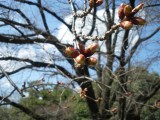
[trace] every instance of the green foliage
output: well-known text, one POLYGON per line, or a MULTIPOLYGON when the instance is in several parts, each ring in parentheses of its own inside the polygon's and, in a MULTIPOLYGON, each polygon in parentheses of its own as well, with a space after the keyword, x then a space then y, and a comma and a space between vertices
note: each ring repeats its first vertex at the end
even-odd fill
POLYGON ((85 99, 83 99, 78 96, 76 96, 76 100, 74 100, 72 106, 71 105, 72 110, 71 115, 71 120, 88 120, 89 118, 89 111, 85 101, 85 99))
MULTIPOLYGON (((160 100, 160 94, 157 94, 151 98, 147 103, 148 106, 144 106, 144 107, 141 114, 141 118, 143 118, 145 120, 160 120, 160 108, 157 108, 155 105, 156 101, 159 100, 160 100)), ((160 89, 159 92, 157 93, 160 93, 160 89)))
POLYGON ((148 93, 149 91, 150 93, 151 87, 156 81, 160 76, 156 73, 148 73, 150 72, 145 69, 146 68, 140 67, 134 67, 130 69, 134 71, 130 72, 129 76, 128 74, 129 78, 128 78, 131 82, 131 84, 129 84, 130 91, 131 89, 133 93, 137 94, 138 92, 138 95, 140 91, 143 91, 144 94, 148 93))
MULTIPOLYGON (((48 86, 38 85, 38 86, 27 89, 26 92, 28 96, 20 99, 19 104, 23 105, 33 111, 39 115, 46 116, 46 120, 57 120, 61 119, 78 120, 88 120, 90 119, 89 112, 85 99, 80 97, 79 94, 68 87, 59 86, 59 85, 52 87, 54 86, 48 86)), ((142 92, 142 94, 148 93, 154 81, 156 82, 156 81, 159 77, 159 75, 155 73, 150 73, 145 69, 142 67, 134 67, 135 70, 129 74, 128 75, 128 79, 132 82, 126 85, 128 85, 130 89, 129 90, 134 93, 135 96, 139 94, 139 92, 142 92)), ((159 99, 160 95, 158 94, 151 98, 147 103, 147 106, 144 106, 141 113, 141 118, 144 120, 156 120, 160 119, 160 113, 159 109, 155 108, 154 105, 155 101, 159 99)), ((0 119, 5 120, 9 119, 10 120, 33 120, 33 118, 32 118, 21 111, 19 109, 11 107, 1 107, 0 110, 1 116, 0 114, 0 119)), ((114 88, 116 91, 116 87, 117 83, 115 82, 112 87, 114 94, 114 88)), ((29 84, 30 86, 35 85, 35 83, 34 82, 29 84)), ((93 84, 95 90, 97 90, 96 84, 93 84)), ((116 102, 115 102, 113 106, 117 107, 116 102)), ((96 96, 98 97, 98 93, 96 96)))
MULTIPOLYGON (((46 120, 57 120, 61 119, 78 120, 87 120, 89 117, 89 113, 88 108, 86 104, 85 99, 80 98, 79 94, 67 87, 67 88, 60 86, 56 86, 52 87, 48 86, 39 86, 37 87, 32 87, 26 90, 26 92, 28 95, 29 96, 20 99, 19 103, 24 106, 28 108, 32 111, 38 114, 46 117, 46 120)), ((4 111, 2 116, 3 116, 3 120, 7 119, 7 112, 9 112, 9 116, 12 117, 12 120, 33 120, 33 118, 32 118, 20 110, 16 108, 12 107, 8 108, 5 107, 1 110, 0 108, 0 111, 4 111)), ((30 84, 31 87, 34 84, 30 84)))
MULTIPOLYGON (((145 95, 151 92, 152 90, 153 84, 157 83, 160 77, 159 74, 155 73, 151 73, 146 69, 142 67, 135 67, 130 69, 135 70, 128 75, 131 82, 132 83, 128 84, 129 87, 127 88, 131 88, 129 90, 133 93, 135 97, 139 95, 139 94, 143 95, 143 94, 145 95)), ((158 100, 159 100, 160 97, 159 92, 160 94, 160 89, 151 99, 147 101, 146 105, 144 105, 142 110, 141 111, 141 119, 144 120, 159 120, 160 118, 160 110, 154 106, 155 102, 158 100)))
POLYGON ((34 120, 34 119, 27 115, 23 112, 20 110, 10 106, 2 106, 4 107, 0 107, 0 120, 34 120))

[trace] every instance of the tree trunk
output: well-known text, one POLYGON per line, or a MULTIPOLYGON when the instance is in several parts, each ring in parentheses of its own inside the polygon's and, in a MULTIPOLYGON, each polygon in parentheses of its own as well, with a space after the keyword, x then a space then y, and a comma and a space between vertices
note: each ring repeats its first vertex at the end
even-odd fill
POLYGON ((84 84, 80 87, 84 90, 86 87, 87 89, 86 94, 87 98, 86 96, 86 101, 90 111, 91 116, 93 120, 97 120, 99 117, 99 113, 97 103, 95 101, 96 97, 95 99, 95 96, 91 82, 88 82, 84 84))
POLYGON ((138 112, 137 114, 135 110, 130 110, 127 115, 126 118, 126 120, 140 120, 140 114, 138 112))
MULTIPOLYGON (((82 78, 84 79, 79 79, 81 80, 77 81, 80 86, 82 89, 82 90, 87 89, 86 92, 85 91, 87 98, 86 96, 86 100, 90 113, 93 120, 97 120, 99 117, 99 111, 98 106, 95 100, 96 100, 95 93, 93 89, 91 81, 88 80, 88 79, 82 78)), ((89 72, 87 66, 84 66, 84 68, 78 68, 77 71, 78 76, 85 76, 89 77, 89 72)))

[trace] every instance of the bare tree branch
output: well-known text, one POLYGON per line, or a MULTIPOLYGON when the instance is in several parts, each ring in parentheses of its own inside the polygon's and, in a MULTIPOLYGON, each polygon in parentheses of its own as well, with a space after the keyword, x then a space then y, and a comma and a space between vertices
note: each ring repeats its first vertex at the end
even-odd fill
POLYGON ((5 23, 11 25, 9 24, 16 25, 26 28, 31 29, 33 28, 30 26, 31 25, 21 23, 11 20, 3 18, 0 18, 0 22, 1 21, 5 23))
POLYGON ((144 95, 139 95, 136 100, 137 101, 146 103, 151 97, 152 99, 152 96, 154 96, 160 88, 160 79, 158 79, 156 83, 152 85, 151 89, 152 87, 152 89, 148 94, 144 95))
POLYGON ((54 12, 50 10, 45 7, 42 7, 38 4, 30 1, 24 0, 15 0, 15 1, 28 4, 29 5, 33 5, 39 7, 37 8, 41 7, 41 9, 45 10, 47 12, 52 15, 56 18, 61 22, 66 25, 69 29, 70 30, 71 30, 71 26, 69 25, 61 18, 54 12))
POLYGON ((160 4, 152 4, 144 6, 144 8, 152 7, 156 7, 160 6, 160 4))
MULTIPOLYGON (((25 69, 29 69, 33 67, 32 65, 26 65, 28 66, 21 67, 11 72, 5 72, 9 75, 11 75, 16 73, 20 71, 25 69)), ((2 74, 0 77, 0 79, 6 76, 2 74)))
POLYGON ((14 9, 10 7, 6 6, 2 4, 0 4, 0 7, 10 10, 14 11, 20 14, 22 17, 23 18, 26 20, 29 25, 31 25, 31 23, 28 17, 19 9, 14 9))
POLYGON ((2 98, 4 99, 1 99, 0 104, 1 106, 3 101, 3 100, 8 98, 16 91, 15 87, 14 90, 11 91, 10 94, 5 97, 2 98))
MULTIPOLYGON (((32 66, 33 67, 46 67, 55 68, 55 67, 61 70, 61 72, 62 70, 64 74, 70 78, 72 78, 70 79, 77 77, 73 75, 69 72, 67 72, 69 71, 61 66, 54 64, 47 63, 41 62, 31 61, 33 60, 21 58, 11 57, 1 57, 0 60, 12 60, 17 61, 30 63, 32 66)), ((22 68, 23 70, 23 67, 22 68)))
POLYGON ((16 89, 19 94, 23 97, 24 96, 22 92, 21 92, 17 86, 11 79, 2 67, 0 64, 0 69, 9 82, 14 88, 15 89, 16 89))
POLYGON ((156 28, 151 34, 146 37, 140 39, 141 42, 142 40, 142 42, 147 40, 154 36, 154 35, 160 31, 160 26, 156 28))
POLYGON ((17 38, 7 37, 3 35, 0 35, 0 42, 8 43, 17 44, 27 44, 42 43, 49 43, 56 46, 56 47, 60 47, 60 50, 66 49, 64 48, 68 46, 65 44, 60 43, 57 39, 56 37, 52 36, 53 37, 48 37, 48 39, 35 38, 29 39, 30 38, 26 39, 22 38, 17 38))
POLYGON ((46 20, 45 14, 44 14, 41 2, 41 0, 38 0, 38 4, 41 6, 39 8, 42 19, 43 22, 46 30, 50 35, 50 31, 48 26, 46 20))
POLYGON ((98 7, 94 6, 93 17, 92 15, 93 19, 92 17, 92 23, 91 28, 88 34, 86 35, 88 36, 92 35, 92 34, 94 31, 96 24, 96 18, 97 8, 98 7))
POLYGON ((149 35, 147 37, 143 38, 139 38, 135 44, 132 48, 129 55, 126 59, 125 65, 126 64, 130 61, 130 60, 137 49, 140 44, 145 41, 149 39, 155 35, 155 34, 159 32, 160 28, 159 26, 158 28, 149 35))

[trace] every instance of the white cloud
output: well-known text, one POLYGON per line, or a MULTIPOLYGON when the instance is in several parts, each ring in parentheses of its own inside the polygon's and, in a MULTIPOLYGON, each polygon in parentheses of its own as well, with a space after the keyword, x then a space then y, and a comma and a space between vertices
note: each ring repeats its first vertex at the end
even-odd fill
POLYGON ((34 58, 36 55, 35 50, 32 46, 28 46, 28 48, 21 48, 18 52, 18 53, 17 57, 22 58, 34 58))
MULTIPOLYGON (((73 44, 73 40, 74 38, 73 34, 70 32, 66 26, 62 24, 59 28, 60 28, 60 29, 57 36, 63 43, 66 43, 73 44)), ((97 19, 96 22, 96 31, 94 31, 93 35, 97 35, 98 32, 98 36, 104 35, 104 34, 106 31, 106 27, 105 23, 104 23, 101 21, 97 19)), ((88 33, 91 27, 92 23, 92 15, 88 14, 90 15, 87 15, 86 20, 86 25, 82 30, 82 34, 85 35, 88 33)), ((120 52, 122 41, 124 33, 124 31, 121 31, 119 35, 118 36, 118 37, 115 50, 115 54, 117 54, 117 56, 120 52)), ((129 38, 130 47, 132 47, 135 43, 138 37, 137 32, 136 30, 131 30, 130 35, 133 38, 129 38)), ((79 18, 76 20, 75 29, 77 32, 78 34, 80 31, 80 29, 83 23, 82 22, 82 18, 79 18)), ((98 18, 102 19, 104 21, 106 18, 106 14, 104 9, 97 11, 97 14, 98 18)), ((106 51, 106 48, 104 42, 99 42, 99 43, 101 46, 101 51, 106 51)), ((118 13, 118 9, 116 9, 115 18, 115 22, 117 23, 119 19, 118 16, 117 11, 118 13)), ((70 22, 72 18, 71 15, 65 18, 65 21, 70 22)), ((90 44, 93 41, 88 41, 86 45, 90 44)), ((111 37, 114 37, 114 33, 113 36, 111 37)))
MULTIPOLYGON (((73 34, 69 31, 69 29, 63 24, 59 26, 59 31, 57 36, 62 42, 67 43, 73 44, 73 40, 74 38, 73 34)), ((82 33, 83 35, 87 34, 90 30, 92 23, 92 15, 88 14, 90 15, 87 15, 86 19, 86 23, 87 25, 82 29, 82 33)), ((99 35, 105 34, 103 33, 106 31, 106 27, 104 25, 104 23, 103 23, 97 19, 96 24, 96 28, 98 31, 99 35)), ((83 25, 83 21, 82 20, 84 19, 80 18, 77 18, 75 25, 75 29, 77 33, 79 33, 82 25, 83 25)), ((104 17, 102 17, 104 14, 104 10, 101 10, 97 12, 98 17, 101 18, 102 18, 103 21, 104 19, 104 17)), ((65 22, 66 20, 69 24, 72 19, 72 16, 70 15, 71 16, 67 16, 65 19, 65 22)), ((94 32, 93 35, 95 35, 98 33, 94 32)))

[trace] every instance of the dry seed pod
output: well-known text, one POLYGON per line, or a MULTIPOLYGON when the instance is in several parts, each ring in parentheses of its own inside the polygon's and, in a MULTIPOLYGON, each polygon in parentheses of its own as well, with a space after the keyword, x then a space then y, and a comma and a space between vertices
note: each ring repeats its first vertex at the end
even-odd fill
POLYGON ((127 30, 131 28, 132 28, 133 25, 131 21, 122 21, 120 24, 122 28, 126 29, 127 30))
POLYGON ((125 17, 124 12, 124 6, 125 8, 126 4, 122 3, 119 8, 118 13, 118 15, 121 20, 125 17))
POLYGON ((76 57, 79 55, 79 52, 75 49, 72 47, 67 47, 65 50, 65 54, 69 57, 75 58, 76 57))
POLYGON ((144 25, 146 22, 147 21, 139 17, 135 17, 132 19, 132 23, 136 25, 144 25))

